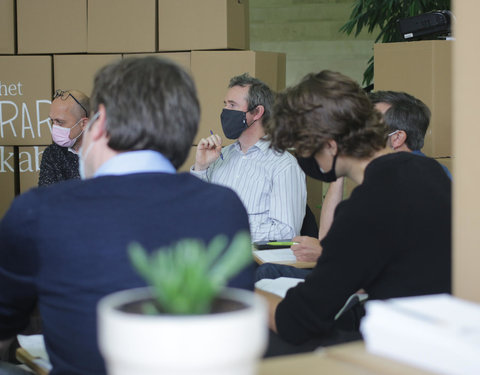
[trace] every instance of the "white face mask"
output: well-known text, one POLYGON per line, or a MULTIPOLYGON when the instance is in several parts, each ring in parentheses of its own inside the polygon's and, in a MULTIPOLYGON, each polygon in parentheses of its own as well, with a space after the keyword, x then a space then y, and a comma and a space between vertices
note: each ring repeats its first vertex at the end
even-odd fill
POLYGON ((70 138, 70 134, 72 129, 79 124, 82 120, 81 118, 75 125, 70 128, 67 128, 56 125, 53 125, 52 132, 52 138, 54 142, 58 145, 62 147, 72 147, 75 143, 78 138, 82 135, 83 131, 76 137, 73 139, 70 138))
MULTIPOLYGON (((92 141, 87 148, 84 156, 82 155, 83 147, 81 147, 78 154, 79 156, 79 173, 82 180, 84 180, 92 176, 86 176, 85 167, 85 162, 88 155, 91 150, 94 143, 93 141, 92 141)), ((85 128, 85 131, 88 131, 93 123, 97 120, 99 116, 99 112, 97 112, 89 121, 85 128)))

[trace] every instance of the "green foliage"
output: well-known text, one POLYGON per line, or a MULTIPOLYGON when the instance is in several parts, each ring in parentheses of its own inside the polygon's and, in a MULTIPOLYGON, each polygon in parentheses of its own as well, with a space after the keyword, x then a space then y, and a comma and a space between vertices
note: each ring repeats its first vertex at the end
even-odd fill
POLYGON ((139 274, 153 287, 156 304, 151 303, 144 305, 144 313, 149 314, 157 314, 161 312, 172 314, 204 314, 209 312, 212 302, 231 277, 235 275, 248 264, 252 261, 251 238, 247 232, 238 232, 228 248, 224 251, 228 243, 227 237, 223 235, 217 235, 206 247, 203 241, 192 239, 181 240, 171 246, 158 249, 149 255, 139 243, 133 243, 129 246, 128 251, 132 264, 139 274))
MULTIPOLYGON (((450 0, 355 0, 352 12, 348 21, 340 29, 340 31, 350 36, 353 32, 356 38, 364 28, 370 33, 378 33, 374 43, 380 42, 385 43, 403 41, 397 29, 397 20, 437 10, 451 10, 450 0)), ((374 66, 373 55, 368 62, 368 66, 364 72, 363 83, 367 85, 373 81, 374 66)))

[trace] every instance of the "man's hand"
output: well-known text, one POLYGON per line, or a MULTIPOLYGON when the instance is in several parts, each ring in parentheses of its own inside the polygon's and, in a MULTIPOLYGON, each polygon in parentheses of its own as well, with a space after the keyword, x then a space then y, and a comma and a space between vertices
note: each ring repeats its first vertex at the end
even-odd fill
POLYGON ((199 171, 207 169, 210 164, 217 160, 220 156, 222 147, 222 139, 217 133, 206 138, 202 138, 198 144, 196 154, 196 160, 194 168, 195 171, 199 171))
POLYGON ((321 255, 322 249, 318 238, 316 238, 305 236, 298 236, 293 238, 293 242, 299 242, 291 246, 292 251, 296 257, 297 261, 306 262, 316 262, 320 255, 321 255))

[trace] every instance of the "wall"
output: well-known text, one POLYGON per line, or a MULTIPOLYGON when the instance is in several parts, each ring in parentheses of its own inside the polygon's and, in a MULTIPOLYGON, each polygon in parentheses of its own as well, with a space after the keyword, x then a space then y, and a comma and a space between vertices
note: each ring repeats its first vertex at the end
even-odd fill
POLYGON ((453 164, 455 171, 455 178, 453 186, 453 291, 456 296, 480 303, 480 273, 478 269, 480 262, 480 241, 478 237, 480 225, 480 203, 479 190, 480 176, 479 149, 480 131, 478 116, 478 90, 480 86, 479 68, 480 64, 480 51, 478 47, 478 41, 480 37, 477 16, 480 11, 480 3, 476 0, 456 0, 453 5, 453 9, 456 19, 454 52, 453 58, 453 145, 455 158, 453 164))
POLYGON ((254 50, 260 50, 284 52, 287 54, 287 65, 286 84, 289 86, 299 81, 305 74, 326 69, 335 70, 347 75, 361 83, 368 60, 373 54, 373 42, 375 38, 370 34, 363 32, 356 38, 340 33, 339 29, 349 18, 354 0, 250 0, 250 48, 254 50))

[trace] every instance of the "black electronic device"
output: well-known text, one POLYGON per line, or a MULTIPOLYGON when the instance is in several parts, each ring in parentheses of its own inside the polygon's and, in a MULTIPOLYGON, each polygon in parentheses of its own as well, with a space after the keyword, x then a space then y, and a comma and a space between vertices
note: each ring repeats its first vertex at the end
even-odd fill
POLYGON ((446 10, 434 11, 419 15, 398 20, 397 25, 402 38, 406 40, 433 39, 442 36, 449 36, 451 32, 451 21, 452 15, 450 11, 446 10))
POLYGON ((297 242, 292 242, 292 240, 290 239, 284 239, 282 240, 273 240, 257 241, 253 243, 254 248, 257 250, 262 250, 277 249, 288 248, 297 242))

